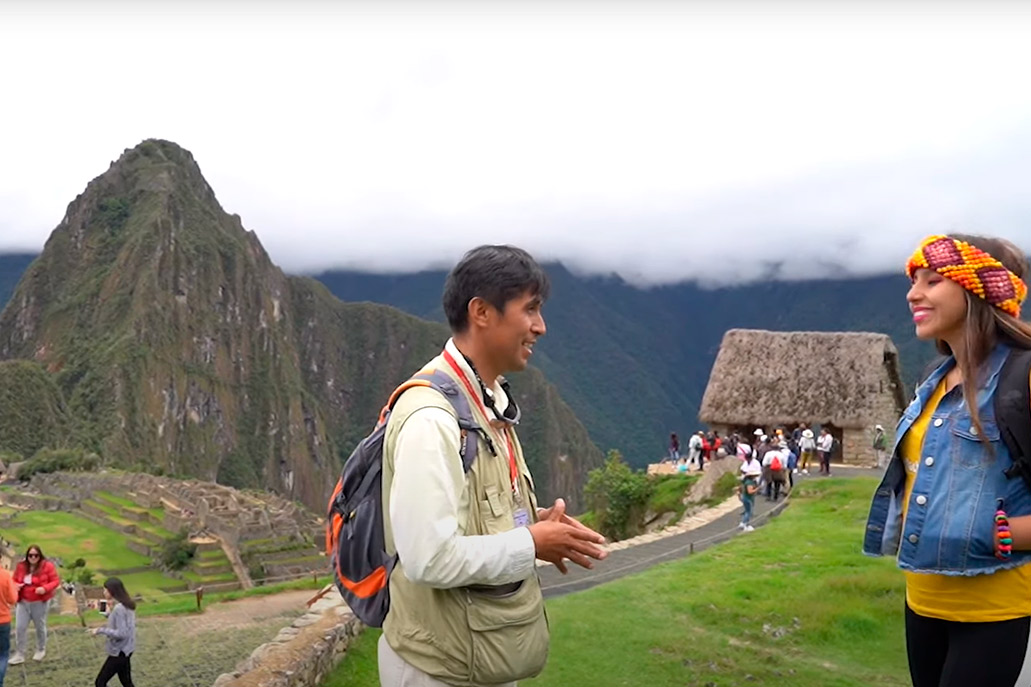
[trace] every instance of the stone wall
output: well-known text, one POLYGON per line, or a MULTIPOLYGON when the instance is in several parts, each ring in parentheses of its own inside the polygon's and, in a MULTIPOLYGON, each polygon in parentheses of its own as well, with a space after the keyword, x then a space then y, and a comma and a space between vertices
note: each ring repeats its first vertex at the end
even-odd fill
POLYGON ((334 588, 326 596, 314 604, 307 613, 282 630, 272 641, 256 648, 249 657, 236 666, 233 672, 218 676, 212 687, 318 687, 330 672, 344 657, 352 641, 363 629, 362 623, 356 618, 334 588))

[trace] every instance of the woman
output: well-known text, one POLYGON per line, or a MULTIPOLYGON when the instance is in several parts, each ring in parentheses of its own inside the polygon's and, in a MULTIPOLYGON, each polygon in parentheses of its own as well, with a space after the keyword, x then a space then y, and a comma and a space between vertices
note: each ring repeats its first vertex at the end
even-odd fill
POLYGON ((135 603, 129 595, 120 579, 112 576, 104 582, 104 591, 108 604, 108 616, 106 626, 89 630, 90 634, 95 635, 101 634, 107 637, 106 646, 107 658, 95 680, 95 687, 105 687, 111 678, 117 674, 123 687, 133 687, 131 675, 131 657, 135 648, 135 603))
POLYGON ((60 583, 56 569, 52 562, 45 558, 39 546, 31 545, 27 550, 24 559, 17 564, 14 575, 14 582, 19 588, 16 610, 16 649, 9 662, 11 666, 24 663, 29 621, 35 625, 36 649, 32 660, 42 661, 46 654, 47 630, 47 613, 49 602, 60 583))
POLYGON ((740 470, 742 474, 741 481, 738 491, 743 507, 742 518, 738 529, 749 532, 755 529, 750 523, 754 507, 755 496, 759 489, 759 479, 762 472, 762 468, 758 461, 749 453, 743 460, 740 470))
POLYGON ((995 418, 994 398, 1003 365, 1013 349, 1031 349, 1031 326, 1019 320, 1020 305, 1028 292, 1023 280, 1027 268, 1022 251, 1008 241, 961 235, 926 238, 906 266, 912 284, 907 296, 918 338, 936 341, 940 351, 948 356, 918 388, 917 393, 898 425, 886 473, 872 503, 863 549, 869 555, 895 555, 906 579, 905 629, 910 672, 914 687, 1007 687, 1031 684, 1031 514, 1031 490, 1021 477, 1009 478, 1004 471, 1014 465, 995 418), (995 518, 1000 498, 1009 520, 1009 528, 995 518))

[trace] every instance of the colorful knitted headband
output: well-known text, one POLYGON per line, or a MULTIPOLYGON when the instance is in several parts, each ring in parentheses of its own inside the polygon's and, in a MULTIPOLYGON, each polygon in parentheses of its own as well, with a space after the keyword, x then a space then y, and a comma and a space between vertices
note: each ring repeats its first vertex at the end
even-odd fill
POLYGON ((912 279, 915 270, 923 268, 929 269, 959 284, 992 305, 1015 317, 1020 317, 1020 308, 1027 296, 1027 287, 1022 279, 1010 271, 1000 262, 989 254, 968 243, 942 235, 934 235, 925 239, 907 263, 905 272, 912 279))

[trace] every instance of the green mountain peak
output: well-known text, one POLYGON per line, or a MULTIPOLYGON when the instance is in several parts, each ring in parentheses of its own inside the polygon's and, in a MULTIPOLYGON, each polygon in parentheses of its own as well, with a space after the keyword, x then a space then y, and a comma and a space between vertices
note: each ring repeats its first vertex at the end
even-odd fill
MULTIPOLYGON (((385 306, 342 303, 314 280, 286 276, 271 261, 255 235, 222 209, 191 153, 168 141, 148 140, 127 151, 76 198, 0 314, 0 359, 32 359, 52 376, 75 426, 62 439, 99 453, 108 464, 223 482, 234 486, 268 488, 321 510, 335 481, 342 459, 369 429, 390 391, 437 352, 447 337, 446 329, 385 306)), ((534 409, 522 433, 544 495, 564 496, 576 503, 587 470, 602 459, 583 427, 537 370, 528 372, 517 383, 526 406, 534 409)))

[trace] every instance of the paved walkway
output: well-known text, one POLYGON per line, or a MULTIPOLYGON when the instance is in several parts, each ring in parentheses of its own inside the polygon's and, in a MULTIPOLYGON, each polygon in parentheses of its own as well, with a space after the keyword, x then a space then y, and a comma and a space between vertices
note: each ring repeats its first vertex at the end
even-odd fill
MULTIPOLYGON (((604 561, 596 562, 595 567, 589 570, 568 563, 569 574, 563 575, 553 566, 542 566, 539 570, 544 596, 550 598, 582 590, 647 569, 657 564, 686 556, 743 533, 737 528, 740 521, 740 505, 733 511, 709 523, 690 531, 619 550, 612 550, 604 561)), ((757 495, 752 522, 757 528, 781 512, 790 501, 783 499, 775 503, 766 501, 763 496, 757 495)), ((832 464, 832 477, 880 476, 882 471, 874 469, 845 467, 832 464)), ((796 485, 808 479, 819 479, 818 475, 796 476, 796 485)))

